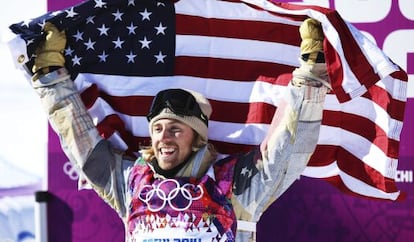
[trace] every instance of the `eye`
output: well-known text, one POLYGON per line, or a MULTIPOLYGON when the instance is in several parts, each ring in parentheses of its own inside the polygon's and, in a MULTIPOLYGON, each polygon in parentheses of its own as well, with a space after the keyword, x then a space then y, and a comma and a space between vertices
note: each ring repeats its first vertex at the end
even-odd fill
POLYGON ((162 131, 162 128, 160 126, 156 125, 154 127, 153 125, 152 131, 158 133, 162 131))
POLYGON ((171 126, 171 130, 170 128, 171 132, 178 133, 176 132, 181 132, 182 130, 180 127, 174 126, 172 128, 171 126))

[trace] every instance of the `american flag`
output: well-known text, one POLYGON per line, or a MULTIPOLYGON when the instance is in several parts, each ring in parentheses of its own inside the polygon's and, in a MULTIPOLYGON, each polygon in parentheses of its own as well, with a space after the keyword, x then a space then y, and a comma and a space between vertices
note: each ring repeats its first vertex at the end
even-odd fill
MULTIPOLYGON (((399 144, 406 98, 407 75, 357 29, 342 19, 336 11, 315 6, 297 5, 260 0, 91 0, 63 10, 48 13, 38 18, 10 25, 13 32, 25 41, 28 56, 32 57, 35 48, 43 36, 42 30, 46 21, 52 22, 60 29, 66 31, 68 42, 65 50, 66 64, 100 133, 117 147, 132 155, 136 155, 140 147, 149 144, 148 124, 145 117, 153 96, 162 89, 178 87, 192 89, 202 93, 211 101, 213 112, 209 126, 209 140, 224 154, 246 151, 260 144, 264 137, 293 70, 299 65, 300 39, 298 28, 305 18, 312 17, 321 22, 325 36, 324 46, 327 65, 333 88, 326 98, 321 131, 317 147, 303 175, 326 180, 346 193, 375 199, 396 200, 403 198, 394 181, 398 164, 399 144)), ((32 60, 25 64, 30 68, 32 60)))

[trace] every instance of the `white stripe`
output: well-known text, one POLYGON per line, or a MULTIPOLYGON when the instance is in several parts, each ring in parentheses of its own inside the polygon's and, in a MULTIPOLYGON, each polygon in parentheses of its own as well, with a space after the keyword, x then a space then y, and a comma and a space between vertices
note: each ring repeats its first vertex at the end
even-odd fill
POLYGON ((96 125, 103 121, 105 118, 106 117, 110 115, 118 115, 118 113, 113 110, 113 109, 107 102, 100 98, 98 98, 95 102, 88 110, 89 114, 90 114, 93 120, 93 123, 96 125))
POLYGON ((116 150, 126 151, 128 149, 128 145, 127 145, 119 134, 118 132, 114 132, 107 140, 111 143, 116 150))
POLYGON ((303 172, 302 175, 309 177, 316 178, 327 178, 332 177, 338 175, 340 171, 337 165, 336 161, 335 161, 326 166, 316 166, 318 167, 311 166, 307 166, 303 172))
POLYGON ((361 195, 373 197, 378 198, 385 198, 393 200, 397 199, 400 193, 400 192, 387 193, 381 190, 371 186, 343 172, 339 174, 347 188, 356 193, 361 195))
POLYGON ((174 4, 176 14, 188 15, 193 16, 198 16, 206 18, 228 19, 231 20, 247 20, 268 22, 281 23, 291 25, 299 26, 300 22, 291 20, 287 18, 283 18, 273 15, 268 12, 264 11, 258 11, 254 9, 247 5, 243 4, 225 1, 209 0, 200 1, 198 0, 181 0, 174 4))
POLYGON ((388 76, 381 80, 376 83, 375 85, 385 90, 391 95, 393 99, 398 100, 404 102, 406 102, 407 94, 408 82, 397 79, 392 78, 394 77, 388 76))
POLYGON ((155 96, 161 90, 168 88, 181 88, 190 89, 201 93, 209 99, 221 101, 242 103, 263 102, 276 105, 282 96, 286 87, 259 81, 243 82, 183 76, 163 77, 130 77, 109 75, 89 74, 84 73, 78 75, 75 81, 77 88, 82 91, 89 87, 94 83, 99 85, 99 89, 113 96, 129 96, 133 95, 146 96, 155 96), (228 91, 230 90, 238 90, 236 91, 228 91))
POLYGON ((238 39, 234 38, 214 37, 190 35, 176 35, 176 56, 210 57, 217 58, 252 61, 257 61, 273 63, 278 63, 293 66, 299 66, 298 56, 300 55, 300 48, 297 46, 279 43, 254 40, 238 39))
POLYGON ((319 138, 317 144, 320 145, 328 145, 341 146, 341 141, 340 137, 342 130, 341 128, 323 125, 321 125, 319 134, 319 138))
POLYGON ((213 121, 209 122, 210 126, 208 135, 210 140, 214 140, 221 141, 238 144, 259 145, 263 140, 266 134, 266 130, 268 129, 269 125, 263 124, 247 124, 233 123, 213 121))

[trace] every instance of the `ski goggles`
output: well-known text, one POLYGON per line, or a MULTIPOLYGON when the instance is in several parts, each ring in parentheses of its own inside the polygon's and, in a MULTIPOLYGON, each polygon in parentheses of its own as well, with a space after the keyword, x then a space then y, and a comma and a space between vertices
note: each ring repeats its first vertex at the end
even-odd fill
POLYGON ((160 92, 156 95, 151 105, 150 110, 147 116, 147 120, 149 121, 159 114, 163 109, 167 108, 171 110, 175 114, 182 116, 194 116, 200 119, 208 128, 208 118, 202 111, 199 105, 196 100, 192 94, 182 89, 168 89, 160 92))

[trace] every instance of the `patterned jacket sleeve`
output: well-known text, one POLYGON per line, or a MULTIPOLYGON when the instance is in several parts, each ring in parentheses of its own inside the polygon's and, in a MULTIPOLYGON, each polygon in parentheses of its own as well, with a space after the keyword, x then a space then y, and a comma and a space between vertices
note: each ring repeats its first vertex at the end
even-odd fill
POLYGON ((125 199, 124 194, 126 172, 130 164, 128 161, 122 160, 122 154, 117 152, 111 148, 110 144, 100 136, 95 126, 82 101, 74 83, 65 69, 61 69, 47 74, 33 82, 33 86, 40 97, 42 105, 47 115, 52 128, 59 136, 62 148, 69 160, 77 166, 81 174, 85 176, 87 180, 101 197, 123 217, 125 214, 125 199))
MULTIPOLYGON (((324 98, 327 90, 323 88, 317 88, 306 86, 298 87, 289 85, 288 90, 284 99, 276 111, 274 118, 276 125, 272 125, 269 131, 267 143, 260 148, 258 147, 249 153, 239 157, 235 170, 233 197, 233 202, 238 219, 245 222, 255 222, 249 226, 255 226, 255 224, 266 209, 283 193, 291 186, 294 181, 299 178, 316 146, 318 138, 322 115, 324 98)), ((255 228, 245 229, 251 231, 244 231, 243 225, 238 227, 238 241, 254 241, 254 237, 251 233, 255 228)))

